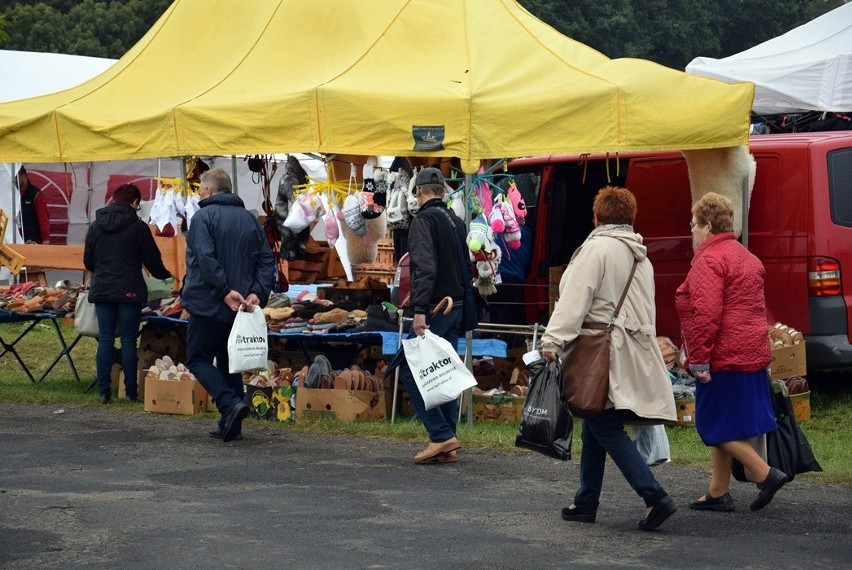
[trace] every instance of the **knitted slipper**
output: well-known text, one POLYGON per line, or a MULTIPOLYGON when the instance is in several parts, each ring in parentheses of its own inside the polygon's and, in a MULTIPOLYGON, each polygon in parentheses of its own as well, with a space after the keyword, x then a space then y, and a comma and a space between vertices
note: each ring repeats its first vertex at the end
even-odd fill
POLYGON ((343 204, 342 214, 347 225, 356 235, 363 236, 367 231, 365 219, 361 214, 359 199, 356 195, 351 194, 346 197, 343 204))
POLYGON ((490 216, 488 217, 489 225, 492 231, 498 234, 503 232, 505 228, 505 223, 503 215, 503 203, 499 196, 498 197, 493 205, 490 216))
POLYGON ((482 213, 471 221, 467 237, 467 244, 470 250, 474 252, 480 251, 485 245, 491 241, 491 232, 484 215, 482 213))
POLYGON ((508 192, 508 197, 513 209, 515 215, 519 223, 520 224, 524 224, 527 212, 525 202, 514 180, 511 180, 508 192))

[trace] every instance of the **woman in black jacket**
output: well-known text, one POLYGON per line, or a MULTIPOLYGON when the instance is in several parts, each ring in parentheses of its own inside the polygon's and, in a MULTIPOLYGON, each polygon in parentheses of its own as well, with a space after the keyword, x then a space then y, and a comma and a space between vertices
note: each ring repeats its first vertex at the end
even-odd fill
POLYGON ((160 279, 172 278, 163 264, 160 252, 147 225, 137 215, 141 199, 140 189, 132 184, 124 184, 113 193, 113 202, 97 211, 95 223, 88 229, 84 250, 84 265, 92 275, 88 298, 95 306, 99 331, 96 361, 101 403, 109 403, 111 396, 111 371, 116 332, 121 336, 121 359, 127 399, 134 402, 138 399, 137 384, 137 358, 136 341, 141 320, 141 308, 147 301, 147 290, 142 271, 143 265, 153 277, 160 279))

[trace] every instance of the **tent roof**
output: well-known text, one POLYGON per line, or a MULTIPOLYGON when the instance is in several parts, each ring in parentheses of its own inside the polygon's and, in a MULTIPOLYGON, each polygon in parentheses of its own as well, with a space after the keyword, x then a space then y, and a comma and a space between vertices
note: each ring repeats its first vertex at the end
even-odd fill
POLYGON ((77 85, 99 74, 114 64, 118 60, 74 55, 8 50, 0 50, 0 77, 7 78, 0 83, 0 102, 18 100, 63 90, 77 85), (24 80, 8 80, 8 78, 26 78, 24 80))
POLYGON ((722 59, 698 57, 687 65, 686 71, 692 74, 729 81, 751 81, 756 84, 753 111, 759 114, 773 114, 812 111, 852 112, 852 3, 847 3, 801 26, 742 52, 722 59))
POLYGON ((79 161, 187 155, 289 152, 314 152, 365 155, 452 156, 461 158, 466 171, 480 159, 572 152, 704 148, 746 144, 753 91, 752 84, 728 85, 635 59, 612 59, 555 31, 510 0, 178 0, 118 63, 87 83, 62 93, 0 105, 0 160, 35 161, 79 161), (420 127, 443 142, 440 150, 414 150, 414 127, 420 127))

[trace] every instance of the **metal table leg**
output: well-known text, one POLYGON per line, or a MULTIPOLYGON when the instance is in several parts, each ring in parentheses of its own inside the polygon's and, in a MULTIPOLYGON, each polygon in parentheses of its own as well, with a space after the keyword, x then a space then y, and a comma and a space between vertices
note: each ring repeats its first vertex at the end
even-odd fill
POLYGON ((0 358, 8 352, 12 354, 30 379, 32 383, 36 383, 36 381, 29 369, 20 356, 14 347, 24 337, 38 324, 39 320, 32 320, 22 332, 10 343, 8 343, 0 337, 0 344, 3 348, 3 350, 0 354, 0 358))

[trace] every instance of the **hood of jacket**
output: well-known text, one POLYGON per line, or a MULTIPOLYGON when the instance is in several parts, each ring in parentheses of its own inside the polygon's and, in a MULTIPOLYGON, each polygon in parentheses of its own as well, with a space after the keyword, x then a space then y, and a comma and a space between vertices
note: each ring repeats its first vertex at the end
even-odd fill
POLYGON ((208 206, 215 205, 238 206, 244 209, 244 201, 236 195, 230 192, 224 192, 220 193, 214 194, 200 201, 199 206, 203 208, 208 206))
POLYGON ((617 239, 626 245, 630 250, 634 258, 640 262, 646 259, 647 255, 647 248, 643 244, 643 240, 642 236, 634 231, 632 226, 628 225, 622 225, 609 224, 599 226, 592 231, 589 235, 590 240, 600 236, 617 239))
POLYGON ((103 233, 117 233, 123 231, 139 219, 134 208, 127 204, 121 203, 112 203, 96 211, 96 224, 103 233))

